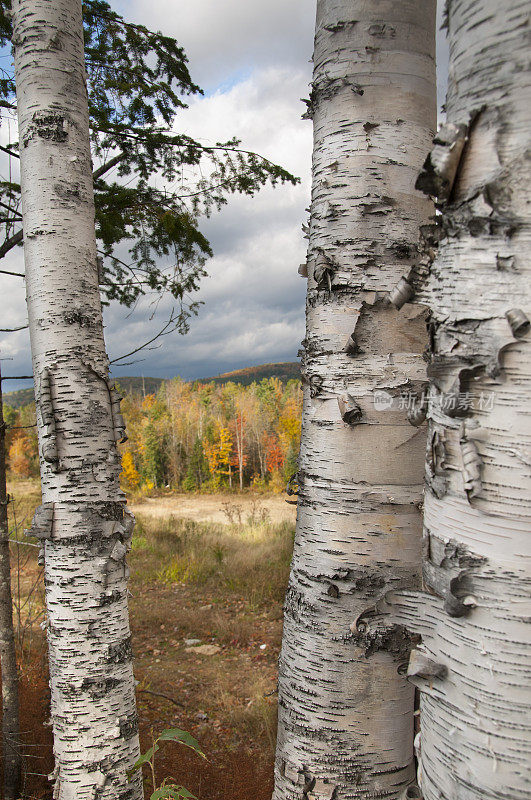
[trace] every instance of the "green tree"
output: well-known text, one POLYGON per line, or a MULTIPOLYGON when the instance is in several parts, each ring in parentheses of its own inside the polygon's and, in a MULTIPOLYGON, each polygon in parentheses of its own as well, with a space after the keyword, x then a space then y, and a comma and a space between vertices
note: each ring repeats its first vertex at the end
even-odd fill
POLYGON ((145 416, 144 421, 142 450, 143 456, 143 476, 159 487, 168 483, 169 463, 169 439, 170 419, 163 392, 159 392, 156 396, 152 395, 146 397, 142 404, 145 416))
MULTIPOLYGON (((196 313, 199 304, 190 297, 198 288, 211 247, 199 227, 199 219, 224 205, 231 193, 254 195, 262 185, 299 181, 286 170, 255 153, 242 149, 238 139, 207 145, 174 131, 177 115, 187 107, 185 97, 203 93, 190 77, 185 52, 172 38, 126 21, 103 0, 84 0, 83 11, 92 157, 97 166, 93 173, 98 247, 102 259, 100 282, 104 303, 114 299, 130 307, 144 292, 169 293, 177 302, 171 318, 171 327, 185 333, 190 315, 196 313), (127 261, 123 257, 124 245, 128 250, 127 261)), ((0 258, 23 240, 19 182, 15 180, 0 181, 1 223, 4 227, 4 240, 0 247, 0 258)), ((15 85, 13 73, 0 66, 0 107, 14 112, 15 85)), ((11 0, 0 0, 0 46, 12 40, 11 0)), ((3 149, 13 159, 18 157, 18 144, 15 140, 3 149)))
POLYGON ((151 419, 144 430, 142 462, 142 475, 146 479, 153 482, 155 486, 160 487, 166 483, 167 471, 167 455, 166 438, 162 433, 160 427, 151 419))
POLYGON ((186 475, 183 484, 184 491, 194 491, 202 488, 203 484, 209 479, 208 465, 205 456, 201 439, 197 436, 189 460, 186 475))
POLYGON ((292 475, 297 472, 298 466, 298 462, 299 446, 301 446, 291 442, 285 458, 283 470, 283 476, 286 481, 289 480, 292 475))
POLYGON ((11 406, 7 404, 3 406, 4 419, 7 429, 16 424, 17 413, 16 409, 11 406))

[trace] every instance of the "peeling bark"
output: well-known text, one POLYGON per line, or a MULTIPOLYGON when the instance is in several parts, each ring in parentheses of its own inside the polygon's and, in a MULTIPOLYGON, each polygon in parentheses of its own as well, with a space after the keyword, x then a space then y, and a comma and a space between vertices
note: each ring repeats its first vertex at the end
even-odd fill
POLYGON ((279 682, 279 723, 274 800, 332 800, 405 797, 413 778, 413 690, 404 675, 413 642, 404 625, 374 633, 350 625, 389 590, 420 587, 422 482, 426 427, 412 428, 405 409, 397 402, 401 392, 421 393, 425 383, 426 309, 413 298, 420 256, 417 245, 419 226, 427 223, 434 206, 413 187, 434 129, 436 112, 434 56, 435 2, 318 0, 314 58, 314 77, 307 115, 314 123, 313 181, 307 266, 298 272, 308 275, 306 338, 303 343, 303 432, 298 476, 298 514, 296 540, 285 611, 279 682), (383 409, 376 401, 378 393, 386 398, 383 409))
POLYGON ((450 46, 450 81, 447 103, 448 121, 442 136, 438 136, 419 185, 434 195, 440 207, 439 246, 423 296, 432 309, 432 356, 430 365, 429 432, 424 527, 424 582, 430 594, 397 597, 390 617, 423 635, 420 652, 409 671, 421 692, 421 788, 425 800, 522 800, 529 797, 531 742, 531 665, 529 644, 531 533, 531 420, 529 412, 531 347, 528 324, 531 311, 529 188, 531 177, 529 154, 531 114, 531 82, 529 78, 529 3, 522 0, 449 0, 448 11, 450 46), (449 160, 441 155, 441 140, 449 141, 448 131, 458 135, 463 150, 447 183, 449 160), (441 666, 441 672, 417 669, 421 661, 441 666))
POLYGON ((45 570, 52 718, 56 761, 54 799, 72 800, 141 800, 142 788, 138 773, 130 783, 126 773, 139 754, 127 604, 127 567, 125 561, 133 527, 118 480, 120 467, 116 444, 124 435, 118 397, 109 386, 99 291, 92 178, 80 0, 13 0, 14 50, 21 153, 21 175, 28 312, 36 396, 43 502, 34 520, 33 531, 41 541, 45 570))

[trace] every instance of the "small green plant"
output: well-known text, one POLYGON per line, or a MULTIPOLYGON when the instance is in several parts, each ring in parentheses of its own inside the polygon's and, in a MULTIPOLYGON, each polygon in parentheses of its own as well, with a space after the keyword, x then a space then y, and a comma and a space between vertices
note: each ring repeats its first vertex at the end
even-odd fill
POLYGON ((154 738, 152 746, 143 754, 139 758, 128 772, 129 779, 138 770, 145 766, 149 767, 153 786, 153 791, 149 800, 198 800, 195 796, 184 787, 176 784, 173 778, 165 778, 158 787, 155 769, 155 754, 160 748, 159 742, 176 742, 182 744, 198 753, 202 758, 206 758, 197 740, 188 733, 179 729, 175 728, 163 730, 158 737, 154 738))
POLYGON ((225 548, 219 543, 217 543, 212 546, 212 553, 217 564, 221 564, 224 560, 225 556, 225 548))
POLYGON ((164 583, 201 583, 203 576, 200 562, 196 558, 193 552, 186 556, 176 555, 167 566, 160 569, 157 576, 160 581, 164 583))

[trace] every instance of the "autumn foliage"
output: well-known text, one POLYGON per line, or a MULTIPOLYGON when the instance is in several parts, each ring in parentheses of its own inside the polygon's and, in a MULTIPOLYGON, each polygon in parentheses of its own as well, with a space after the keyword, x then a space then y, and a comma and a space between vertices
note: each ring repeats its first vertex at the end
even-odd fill
POLYGON ((120 481, 128 488, 135 490, 140 486, 140 476, 135 466, 133 456, 130 451, 125 451, 122 456, 122 471, 120 475, 120 481))
POLYGON ((6 405, 4 409, 4 415, 6 427, 6 461, 8 469, 12 475, 22 478, 37 477, 39 472, 37 437, 35 425, 35 415, 34 406, 30 405, 17 410, 13 409, 6 405))
MULTIPOLYGON (((126 424, 128 440, 121 448, 122 461, 121 484, 129 492, 142 492, 163 488, 184 491, 217 491, 252 487, 267 490, 280 491, 295 471, 300 441, 300 423, 302 407, 302 395, 299 381, 289 380, 286 384, 274 376, 246 386, 235 383, 190 383, 177 378, 163 383, 157 394, 127 394, 122 402, 122 410, 126 424)), ((38 476, 38 452, 34 406, 29 406, 16 410, 5 406, 7 429, 6 451, 8 468, 15 477, 38 476)))
POLYGON ((245 387, 239 384, 189 383, 177 378, 164 384, 158 393, 145 396, 129 395, 121 402, 129 438, 122 451, 122 485, 129 490, 147 490, 164 487, 187 491, 215 491, 250 487, 279 490, 295 470, 300 440, 301 393, 299 381, 292 380, 285 384, 275 378, 269 378, 245 387))

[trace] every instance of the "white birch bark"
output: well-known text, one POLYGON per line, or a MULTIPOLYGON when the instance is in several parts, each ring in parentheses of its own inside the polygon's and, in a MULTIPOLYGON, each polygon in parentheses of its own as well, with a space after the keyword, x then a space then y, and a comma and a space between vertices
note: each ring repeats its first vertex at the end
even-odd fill
POLYGON ((409 672, 421 691, 421 789, 426 800, 525 800, 531 793, 531 650, 528 621, 530 617, 531 515, 531 346, 528 321, 531 316, 531 237, 529 216, 531 93, 529 66, 529 0, 450 0, 447 7, 450 43, 450 77, 447 104, 448 125, 443 127, 419 184, 438 198, 441 206, 441 239, 425 295, 432 309, 432 344, 429 436, 424 528, 424 580, 432 596, 409 598, 411 620, 421 611, 422 646, 413 656, 409 672), (453 407, 460 391, 461 406, 453 407))
POLYGON ((314 122, 313 183, 307 265, 299 271, 308 273, 307 326, 303 360, 304 400, 296 542, 285 609, 279 683, 279 720, 274 800, 342 800, 348 798, 399 798, 413 779, 413 688, 397 670, 408 658, 410 643, 403 627, 375 636, 351 625, 388 590, 420 586, 422 481, 426 431, 412 428, 395 400, 400 393, 420 389, 425 376, 426 310, 412 300, 398 309, 389 302, 388 294, 416 263, 419 226, 427 222, 434 208, 413 186, 433 132, 436 114, 434 49, 435 1, 318 0, 314 60, 314 78, 309 110, 314 122), (374 405, 379 389, 395 397, 392 409, 374 405))
POLYGON ((142 791, 139 774, 129 783, 126 773, 139 754, 128 615, 125 554, 129 545, 132 526, 118 482, 120 465, 115 442, 123 433, 117 401, 108 384, 108 362, 104 345, 95 238, 93 191, 80 0, 13 0, 14 46, 21 161, 21 176, 28 311, 37 406, 43 502, 32 529, 41 538, 44 552, 54 747, 56 761, 54 795, 59 800, 141 800, 142 791))

